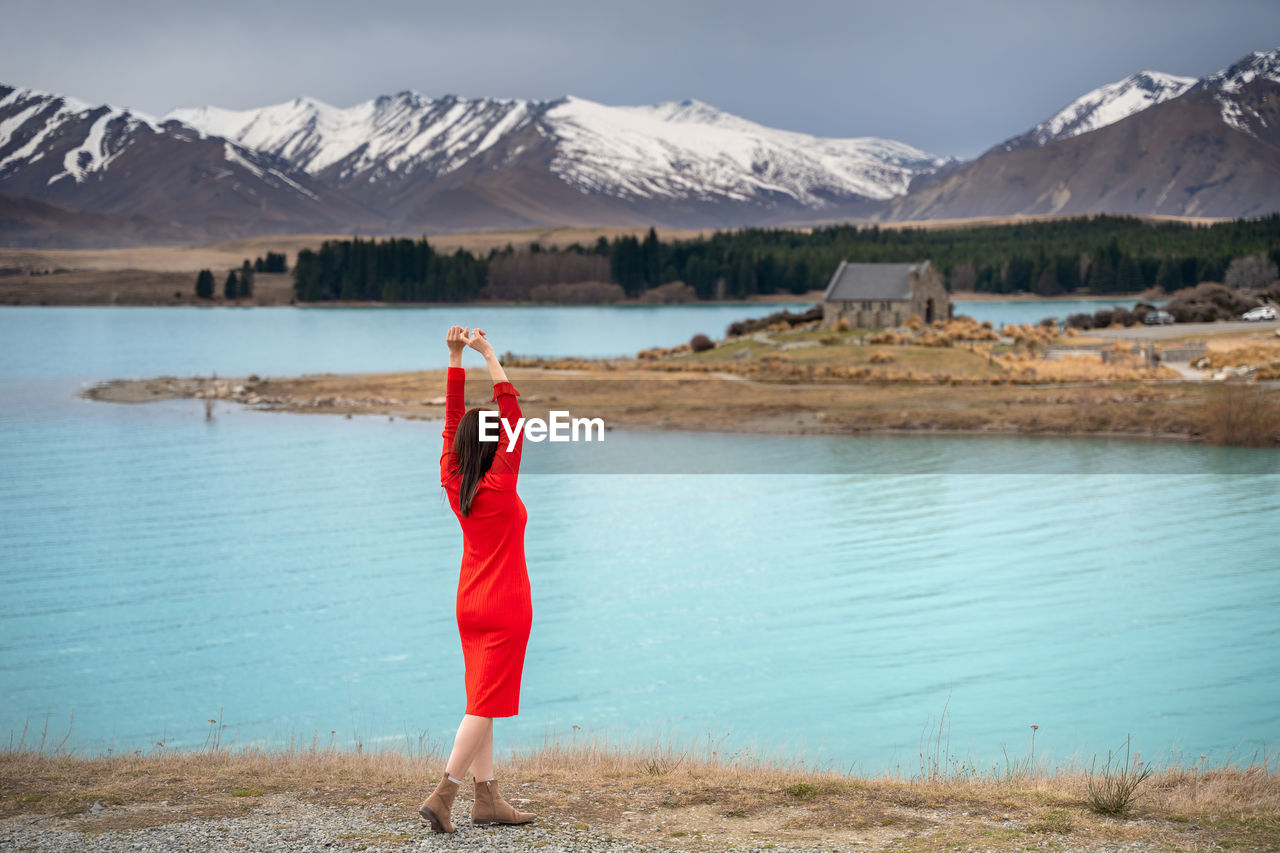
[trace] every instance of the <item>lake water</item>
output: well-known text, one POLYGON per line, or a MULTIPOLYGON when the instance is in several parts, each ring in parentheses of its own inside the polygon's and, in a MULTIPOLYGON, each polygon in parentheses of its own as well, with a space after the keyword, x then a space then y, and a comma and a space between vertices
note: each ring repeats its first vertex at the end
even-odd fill
MULTIPOLYGON (((782 437, 612 432, 605 443, 639 472, 648 460, 712 460, 706 470, 823 471, 830 473, 592 474, 557 461, 549 445, 531 445, 520 491, 530 513, 526 542, 535 609, 519 717, 498 722, 499 750, 559 738, 654 736, 862 771, 919 770, 920 740, 947 707, 951 752, 987 766, 1026 752, 1037 724, 1036 754, 1056 763, 1103 754, 1130 734, 1145 758, 1247 758, 1280 735, 1280 458, 1272 451, 1130 441, 896 437, 782 437)), ((396 747, 421 737, 447 745, 463 708, 462 661, 452 614, 461 535, 438 486, 439 423, 261 413, 220 405, 211 423, 196 400, 129 406, 86 402, 73 395, 83 383, 116 376, 323 372, 442 367, 441 329, 450 322, 483 324, 500 348, 539 354, 610 355, 677 341, 773 306, 769 307, 396 309, 0 309, 0 735, 61 740, 74 713, 69 745, 86 752, 204 744, 212 717, 224 720, 223 744, 326 742, 396 747)))

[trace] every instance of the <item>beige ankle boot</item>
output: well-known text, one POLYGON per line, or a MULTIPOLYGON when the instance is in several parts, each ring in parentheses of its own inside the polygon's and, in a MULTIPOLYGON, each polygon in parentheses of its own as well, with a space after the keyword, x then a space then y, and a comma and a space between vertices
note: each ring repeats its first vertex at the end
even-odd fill
POLYGON ((451 820, 451 809, 459 787, 458 783, 451 781, 446 770, 441 781, 418 809, 420 815, 431 823, 433 831, 440 833, 452 833, 456 831, 456 827, 451 820))
POLYGON ((476 825, 500 824, 513 825, 525 824, 535 819, 536 814, 518 811, 505 800, 498 789, 496 780, 481 782, 476 779, 474 801, 471 816, 472 823, 476 825))

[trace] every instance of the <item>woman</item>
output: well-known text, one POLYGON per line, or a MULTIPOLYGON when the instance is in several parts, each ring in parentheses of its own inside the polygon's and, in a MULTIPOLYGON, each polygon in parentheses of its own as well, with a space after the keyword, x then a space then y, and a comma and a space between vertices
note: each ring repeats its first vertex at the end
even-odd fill
MULTIPOLYGON (((525 508, 516 492, 523 440, 523 429, 508 450, 508 429, 514 432, 521 417, 517 396, 483 331, 453 325, 446 336, 450 357, 446 394, 446 414, 440 479, 462 528, 464 548, 456 600, 456 617, 464 654, 467 706, 441 781, 418 809, 436 832, 455 832, 450 811, 459 786, 469 768, 473 772, 475 795, 471 815, 472 824, 521 824, 533 821, 535 814, 517 811, 499 793, 493 772, 493 718, 516 716, 524 657, 532 619, 530 588, 524 553, 525 508), (482 355, 489 368, 501 421, 497 440, 481 440, 480 412, 487 411, 476 407, 463 414, 465 372, 461 366, 462 352, 468 345, 482 355)), ((495 433, 492 418, 487 433, 495 433)))

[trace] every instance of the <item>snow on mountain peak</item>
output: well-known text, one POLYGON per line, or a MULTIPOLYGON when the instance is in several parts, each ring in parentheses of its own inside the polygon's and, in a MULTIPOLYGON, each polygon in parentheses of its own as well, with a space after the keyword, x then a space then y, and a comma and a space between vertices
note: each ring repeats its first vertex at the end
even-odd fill
POLYGON ((768 128, 696 100, 672 101, 649 106, 608 106, 570 95, 550 102, 509 99, 467 99, 452 94, 433 99, 408 89, 341 109, 307 97, 255 110, 226 110, 213 107, 173 111, 168 115, 206 132, 280 157, 313 175, 336 168, 328 179, 376 182, 422 170, 439 177, 464 166, 525 127, 535 125, 542 136, 555 141, 550 170, 567 183, 585 191, 632 198, 747 200, 778 193, 819 208, 830 195, 884 199, 905 191, 911 178, 946 161, 902 143, 878 139, 826 139, 768 128))
POLYGON ((1259 78, 1280 84, 1280 48, 1264 51, 1254 51, 1229 67, 1205 78, 1198 84, 1196 88, 1215 89, 1228 93, 1238 92, 1242 87, 1259 78))
POLYGON ((56 140, 79 141, 63 154, 61 170, 48 179, 48 185, 68 176, 76 183, 83 182, 89 174, 103 170, 132 142, 134 130, 144 126, 155 132, 161 132, 159 122, 150 115, 129 109, 107 105, 92 105, 74 98, 33 89, 13 87, 0 100, 0 109, 9 115, 0 122, 0 151, 7 151, 0 160, 0 174, 7 169, 19 168, 44 158, 45 146, 56 140))
POLYGON ((1006 150, 1024 147, 1039 146, 1092 131, 1115 123, 1147 108, 1179 96, 1196 84, 1195 78, 1183 77, 1150 70, 1144 70, 1086 93, 1026 133, 1003 144, 1006 150))
POLYGON ((831 195, 886 199, 905 191, 912 177, 946 161, 902 143, 872 138, 828 139, 765 127, 697 101, 667 102, 652 106, 615 107, 570 97, 550 107, 544 119, 559 141, 551 169, 566 182, 584 189, 621 197, 713 200, 719 198, 742 200, 772 195, 788 196, 810 207, 822 207, 831 195))
POLYGON ((343 109, 312 98, 301 98, 282 104, 237 112, 213 107, 173 111, 169 115, 212 135, 224 136, 243 145, 285 158, 294 166, 314 175, 341 164, 338 177, 345 179, 366 172, 413 170, 426 161, 445 159, 435 164, 445 172, 460 165, 459 156, 464 150, 472 157, 492 145, 495 126, 503 133, 518 125, 528 112, 528 101, 469 100, 450 95, 434 100, 409 89, 392 96, 384 95, 343 109))
POLYGON ((1267 51, 1255 51, 1223 70, 1203 78, 1194 88, 1210 93, 1219 106, 1221 118, 1227 125, 1240 132, 1256 136, 1255 127, 1265 127, 1267 122, 1252 105, 1238 97, 1243 88, 1258 79, 1280 84, 1280 48, 1267 51))

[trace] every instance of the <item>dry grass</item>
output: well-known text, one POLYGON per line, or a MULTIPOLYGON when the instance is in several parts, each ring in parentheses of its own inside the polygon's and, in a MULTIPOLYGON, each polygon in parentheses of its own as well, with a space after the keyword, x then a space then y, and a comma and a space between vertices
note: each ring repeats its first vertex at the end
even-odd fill
POLYGON ((1229 380, 1211 388, 1204 408, 1206 433, 1210 442, 1217 444, 1252 446, 1274 446, 1280 438, 1280 405, 1274 393, 1259 385, 1229 380))
MULTIPOLYGON (((111 270, 131 269, 164 272, 197 272, 200 268, 237 268, 245 257, 252 259, 269 251, 286 252, 291 262, 302 248, 318 249, 324 241, 350 239, 351 234, 313 234, 274 235, 187 246, 152 246, 112 249, 0 249, 0 267, 14 266, 34 269, 111 270)), ((592 244, 601 236, 611 239, 620 236, 644 236, 649 228, 597 227, 564 227, 430 234, 426 235, 437 250, 448 253, 460 248, 476 253, 503 248, 509 243, 519 250, 537 241, 544 246, 567 247, 573 243, 592 244)), ((665 240, 679 240, 708 235, 713 232, 660 229, 659 236, 665 240)), ((413 233, 388 236, 422 237, 422 233, 413 233)))
MULTIPOLYGON (((0 304, 71 305, 222 305, 242 303, 227 303, 220 295, 228 267, 214 267, 218 296, 212 300, 199 300, 194 295, 195 272, 165 272, 131 269, 104 271, 79 271, 44 275, 0 276, 0 304)), ((293 296, 292 277, 287 274, 255 273, 253 298, 241 301, 247 305, 288 305, 293 296)))
POLYGON ((1233 339, 1211 342, 1202 358, 1197 360, 1197 364, 1216 370, 1228 367, 1256 368, 1254 376, 1259 379, 1280 379, 1280 339, 1270 338, 1251 338, 1243 340, 1233 339))
MULTIPOLYGON (((1214 846, 1273 850, 1280 842, 1280 779, 1265 761, 1223 768, 1171 767, 1154 771, 1137 792, 1128 819, 1101 816, 1089 809, 1088 774, 1080 769, 1038 770, 1010 779, 999 772, 869 777, 809 769, 795 763, 770 763, 743 752, 723 753, 713 741, 701 748, 574 739, 500 759, 499 776, 545 824, 702 850, 732 845, 823 845, 873 843, 892 849, 942 849, 948 846, 975 846, 992 850, 1015 850, 1046 836, 1064 836, 1092 849, 1103 843, 1142 842, 1162 850, 1199 850, 1214 846)), ((313 748, 270 751, 155 752, 106 758, 85 758, 14 751, 0 754, 0 816, 55 815, 93 832, 249 813, 266 796, 284 792, 312 802, 385 814, 412 814, 443 765, 437 748, 417 748, 409 752, 362 753, 313 748), (81 817, 96 800, 108 809, 89 821, 81 817)))
POLYGON ((1054 360, 1050 360, 1023 353, 1009 353, 996 356, 997 361, 1015 375, 1038 381, 1061 382, 1169 379, 1177 379, 1181 376, 1174 369, 1161 365, 1152 368, 1144 367, 1141 358, 1124 350, 1113 354, 1109 360, 1104 362, 1100 356, 1088 355, 1066 355, 1054 360))
MULTIPOLYGON (((525 416, 547 418, 551 409, 570 405, 576 417, 601 417, 611 427, 627 429, 665 429, 807 434, 853 434, 871 431, 929 431, 1203 437, 1206 386, 1196 383, 1155 384, 1133 381, 1069 385, 1024 381, 999 373, 991 378, 949 382, 899 381, 838 377, 835 371, 905 370, 901 363, 859 367, 781 362, 779 369, 798 371, 784 380, 761 364, 760 378, 728 379, 724 363, 711 361, 697 369, 642 369, 637 362, 618 363, 609 368, 598 362, 583 361, 550 367, 511 367, 508 372, 521 391, 525 416)), ((201 395, 255 401, 264 408, 307 413, 370 414, 437 420, 443 418, 443 371, 378 374, 324 375, 246 380, 157 379, 120 381, 94 390, 90 395, 115 402, 135 402, 201 395), (243 382, 247 390, 237 397, 234 389, 243 382)), ((923 348, 880 349, 897 357, 942 357, 967 351, 923 348)), ((485 372, 472 369, 469 399, 477 406, 488 401, 485 372)), ((732 362, 735 375, 752 377, 741 366, 778 357, 767 354, 732 362)), ((819 354, 843 347, 811 347, 794 352, 819 354)))

